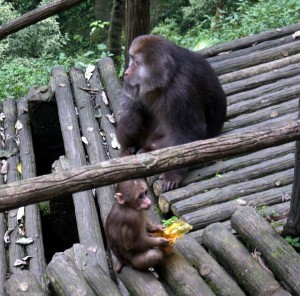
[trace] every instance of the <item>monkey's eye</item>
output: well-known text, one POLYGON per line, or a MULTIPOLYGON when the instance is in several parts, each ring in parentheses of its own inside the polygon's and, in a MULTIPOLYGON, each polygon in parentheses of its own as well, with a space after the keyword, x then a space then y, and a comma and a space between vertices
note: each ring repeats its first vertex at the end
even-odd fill
POLYGON ((134 65, 136 66, 140 66, 141 64, 142 63, 138 60, 134 60, 134 65))
POLYGON ((144 193, 140 193, 138 196, 138 199, 143 199, 145 194, 144 193))

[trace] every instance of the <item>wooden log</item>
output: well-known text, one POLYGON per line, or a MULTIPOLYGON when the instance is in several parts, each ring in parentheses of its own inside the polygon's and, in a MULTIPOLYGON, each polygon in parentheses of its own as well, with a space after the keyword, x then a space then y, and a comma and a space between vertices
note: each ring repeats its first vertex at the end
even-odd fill
MULTIPOLYGON (((0 237, 3 238, 0 243, 0 295, 4 295, 4 285, 6 281, 7 268, 6 255, 6 250, 4 241, 4 237, 6 230, 5 219, 6 219, 4 213, 0 213, 0 237)), ((3 176, 4 175, 0 174, 0 185, 4 184, 3 176)), ((4 147, 3 139, 1 139, 0 146, 2 150, 4 147)), ((2 103, 0 103, 0 112, 1 114, 3 110, 2 107, 2 103)), ((0 120, 0 128, 3 129, 3 121, 1 122, 0 120)), ((2 171, 2 162, 0 162, 0 171, 2 171)))
POLYGON ((294 41, 294 42, 287 44, 282 45, 274 48, 267 49, 257 52, 252 53, 246 56, 238 57, 231 59, 226 59, 219 61, 215 63, 212 62, 211 64, 215 71, 217 75, 219 75, 249 67, 259 64, 282 58, 291 55, 299 53, 299 47, 300 41, 294 41))
MULTIPOLYGON (((101 146, 102 140, 100 134, 99 126, 96 120, 94 110, 90 100, 92 100, 91 95, 85 90, 89 88, 85 80, 83 71, 82 70, 74 68, 70 70, 70 76, 72 81, 73 91, 75 97, 75 101, 78 111, 82 135, 87 140, 87 144, 85 144, 85 148, 87 152, 89 161, 90 164, 98 163, 107 159, 106 154, 102 145, 101 146)), ((113 186, 108 186, 104 187, 100 187, 96 188, 96 193, 99 200, 101 200, 101 203, 99 203, 100 211, 103 223, 104 223, 109 212, 113 204, 114 200, 114 190, 113 186)), ((108 272, 107 266, 103 268, 108 272)))
POLYGON ((292 76, 299 75, 300 71, 300 67, 299 63, 295 63, 281 68, 275 71, 271 71, 266 73, 259 74, 251 77, 236 81, 223 85, 223 88, 226 94, 226 95, 230 95, 258 87, 267 84, 269 84, 277 80, 286 79, 292 76))
POLYGON ((119 111, 120 107, 119 100, 121 96, 122 88, 115 69, 114 64, 112 59, 108 57, 106 57, 97 62, 97 64, 99 68, 101 77, 104 81, 106 88, 108 98, 113 110, 114 110, 115 116, 117 116, 117 112, 119 111))
POLYGON ((272 189, 257 193, 253 194, 234 200, 204 208, 182 215, 181 218, 188 223, 192 225, 195 230, 205 227, 211 223, 224 221, 228 219, 239 209, 246 205, 255 206, 270 205, 282 202, 284 194, 291 194, 292 185, 288 185, 281 188, 272 189))
POLYGON ((207 56, 213 56, 223 52, 227 52, 232 50, 236 50, 247 47, 251 46, 254 44, 278 38, 295 33, 298 30, 300 30, 300 23, 290 25, 283 28, 277 29, 273 29, 257 34, 248 36, 234 40, 221 44, 215 45, 211 47, 199 51, 202 55, 207 56))
POLYGON ((156 270, 164 282, 165 281, 169 285, 176 294, 181 295, 204 295, 206 296, 215 295, 209 287, 196 271, 177 250, 174 250, 174 254, 170 255, 171 256, 165 258, 162 265, 156 270))
POLYGON ((280 116, 274 117, 275 118, 270 118, 267 120, 262 122, 254 123, 249 126, 242 127, 235 129, 237 130, 232 130, 225 133, 227 135, 238 132, 239 133, 243 133, 243 132, 259 130, 262 128, 266 127, 270 127, 281 123, 282 122, 288 122, 297 119, 297 117, 298 111, 280 116))
MULTIPOLYGON (((300 235, 300 180, 300 171, 299 173, 300 167, 300 140, 296 141, 295 161, 295 165, 294 178, 293 187, 291 197, 291 205, 287 220, 287 223, 284 225, 283 232, 284 235, 289 235, 296 236, 300 235)), ((300 114, 299 112, 298 117, 299 119, 300 114)))
MULTIPOLYGON (((266 219, 271 220, 275 218, 273 217, 286 217, 289 210, 290 203, 288 200, 287 202, 283 202, 281 203, 268 206, 265 206, 257 208, 257 209, 261 216, 262 216, 266 219)), ((202 234, 203 234, 204 229, 198 229, 200 230, 193 231, 188 235, 192 237, 192 238, 196 240, 199 244, 203 244, 202 234)), ((275 223, 278 221, 272 222, 272 226, 273 226, 276 232, 281 233, 282 231, 282 221, 287 220, 284 218, 279 220, 278 219, 279 223, 275 223)), ((218 222, 220 223, 234 234, 236 234, 236 230, 232 229, 230 220, 227 220, 223 222, 218 222)))
POLYGON ((190 184, 188 187, 184 187, 171 191, 163 193, 159 197, 159 206, 163 213, 166 213, 170 211, 171 205, 182 200, 200 193, 204 193, 205 191, 226 186, 235 182, 240 182, 244 180, 252 180, 258 178, 263 175, 269 174, 292 168, 294 164, 292 154, 288 154, 274 159, 272 159, 247 167, 235 171, 231 171, 226 174, 223 174, 222 177, 216 177, 209 179, 190 184))
POLYGON ((51 285, 55 292, 58 296, 63 295, 83 295, 96 296, 96 294, 85 280, 82 274, 68 256, 63 253, 56 253, 53 257, 51 261, 48 265, 46 269, 46 275, 51 284, 51 285))
POLYGON ((256 75, 275 70, 281 68, 290 64, 292 64, 300 62, 300 54, 295 54, 278 60, 272 61, 254 66, 245 69, 239 70, 219 76, 219 79, 223 86, 227 83, 228 83, 242 79, 248 78, 256 75))
POLYGON ((208 60, 210 63, 214 63, 227 59, 231 59, 248 55, 256 52, 257 53, 263 50, 264 50, 276 47, 293 42, 294 40, 293 36, 292 35, 288 35, 283 37, 265 41, 260 43, 252 44, 250 46, 236 50, 235 49, 229 52, 224 53, 220 53, 222 54, 211 57, 209 57, 208 60))
POLYGON ((254 180, 231 184, 227 186, 211 190, 202 194, 198 194, 173 204, 171 207, 172 212, 177 216, 205 207, 225 202, 239 198, 243 198, 245 196, 264 191, 275 188, 277 188, 292 184, 293 180, 294 169, 288 169, 290 170, 283 171, 260 178, 254 180), (255 182, 255 186, 253 186, 253 182, 255 182))
POLYGON ((20 30, 30 25, 47 18, 59 12, 61 12, 74 6, 84 1, 82 0, 58 0, 53 2, 46 4, 31 11, 13 20, 6 24, 0 26, 0 40, 11 34, 20 30))
MULTIPOLYGON (((17 121, 17 110, 16 101, 12 99, 7 99, 3 101, 3 112, 5 116, 4 122, 5 144, 5 148, 7 151, 11 151, 15 150, 18 151, 7 159, 7 183, 11 183, 19 180, 19 174, 17 170, 17 167, 19 163, 19 157, 18 148, 15 140, 16 132, 15 125, 17 121)), ((8 212, 7 219, 7 228, 15 229, 10 233, 9 255, 9 270, 13 273, 17 272, 21 272, 20 267, 15 267, 14 264, 17 259, 23 258, 25 254, 24 249, 22 245, 16 244, 16 241, 22 237, 18 233, 17 210, 19 209, 15 209, 8 212)))
POLYGON ((246 295, 232 278, 214 258, 210 256, 200 244, 194 239, 190 235, 186 235, 183 239, 176 240, 176 247, 179 251, 189 262, 192 265, 197 269, 199 273, 210 287, 215 294, 221 296, 246 295))
POLYGON ((299 79, 299 75, 294 76, 296 77, 290 77, 289 79, 285 79, 279 80, 271 84, 264 85, 251 90, 246 91, 232 95, 231 95, 227 97, 227 101, 228 105, 231 105, 237 102, 249 100, 250 99, 254 99, 266 95, 266 97, 269 93, 273 93, 280 90, 285 90, 286 92, 288 88, 293 87, 298 84, 299 79))
MULTIPOLYGON (((30 271, 33 273, 43 289, 46 289, 46 284, 44 276, 46 265, 43 240, 41 220, 39 208, 38 204, 25 206, 25 222, 26 236, 34 239, 34 242, 26 247, 27 254, 32 257, 30 260, 30 271)), ((18 100, 17 106, 18 112, 18 120, 22 127, 18 132, 20 142, 19 146, 20 150, 20 159, 22 167, 22 175, 23 179, 28 179, 36 176, 36 168, 32 136, 28 111, 28 102, 26 97, 18 100)))
POLYGON ((300 92, 300 85, 295 85, 288 88, 289 89, 284 89, 270 93, 266 95, 259 96, 255 99, 251 99, 234 103, 228 107, 227 119, 233 118, 245 113, 248 113, 263 109, 264 108, 278 104, 283 103, 289 102, 291 100, 295 99, 299 96, 300 92))
MULTIPOLYGON (((82 145, 78 122, 76 117, 73 99, 68 78, 62 67, 54 67, 52 70, 52 86, 55 91, 59 117, 66 155, 69 160, 72 167, 75 168, 80 167, 86 164, 85 153, 82 145)), ((106 255, 96 208, 91 190, 88 191, 80 192, 73 195, 73 199, 75 210, 78 231, 80 242, 86 246, 89 247, 97 248, 98 263, 108 272, 108 267, 106 259, 106 255)))
MULTIPOLYGON (((273 126, 271 128, 254 131, 250 133, 236 134, 195 142, 142 154, 106 161, 99 164, 84 166, 80 168, 71 169, 65 172, 59 172, 30 179, 3 186, 0 186, 0 210, 3 211, 20 205, 24 205, 76 192, 109 184, 120 181, 139 177, 143 177, 170 169, 203 163, 224 157, 228 157, 244 153, 250 150, 255 151, 295 140, 300 134, 299 121, 292 121, 273 126)), ((71 124, 66 124, 65 128, 71 124)))
POLYGON ((92 288, 97 295, 110 295, 114 296, 121 295, 118 289, 116 284, 110 278, 107 273, 102 267, 98 265, 96 255, 95 257, 96 250, 91 248, 87 248, 83 245, 79 244, 74 244, 72 248, 65 251, 64 254, 70 258, 77 268, 81 273, 86 281, 92 288))
POLYGON ((233 274, 238 282, 250 295, 260 296, 271 295, 290 295, 288 292, 284 290, 271 274, 264 269, 253 257, 238 239, 229 231, 219 223, 215 223, 205 228, 203 235, 203 239, 205 244, 209 249, 225 267, 227 269, 233 274))
POLYGON ((226 160, 218 161, 210 165, 202 167, 198 169, 193 170, 185 177, 183 181, 183 185, 187 185, 194 182, 206 179, 209 177, 213 177, 218 174, 222 174, 242 168, 260 163, 264 161, 268 160, 288 154, 294 152, 294 143, 289 143, 282 145, 273 147, 261 150, 262 151, 252 153, 226 160))
POLYGON ((7 281, 5 285, 5 295, 8 296, 22 296, 26 295, 37 296, 42 296, 46 295, 35 276, 31 273, 28 271, 24 270, 22 273, 18 273, 11 276, 7 281))
POLYGON ((279 280, 284 282, 291 290, 294 295, 300 295, 300 255, 279 235, 275 231, 260 215, 255 212, 255 210, 249 207, 245 207, 238 211, 237 211, 231 220, 232 227, 245 239, 250 246, 254 246, 260 253, 268 266, 279 280))
MULTIPOLYGON (((115 135, 115 126, 113 122, 108 118, 115 117, 113 111, 109 105, 110 100, 114 101, 119 100, 117 96, 121 90, 115 94, 116 98, 112 95, 113 91, 109 85, 107 85, 111 97, 109 101, 104 91, 101 92, 102 86, 100 78, 99 72, 95 70, 89 82, 91 87, 95 89, 98 88, 101 90, 95 95, 95 106, 97 111, 98 109, 101 114, 101 116, 97 118, 101 129, 102 137, 105 137, 105 141, 102 143, 106 145, 107 153, 107 158, 114 158, 119 157, 119 149, 113 147, 116 147, 112 143, 114 139, 115 135)), ((107 71, 105 67, 102 71, 103 72, 107 71)), ((108 71, 112 71, 110 67, 108 67, 108 71)), ((113 72, 108 74, 113 75, 113 72)))

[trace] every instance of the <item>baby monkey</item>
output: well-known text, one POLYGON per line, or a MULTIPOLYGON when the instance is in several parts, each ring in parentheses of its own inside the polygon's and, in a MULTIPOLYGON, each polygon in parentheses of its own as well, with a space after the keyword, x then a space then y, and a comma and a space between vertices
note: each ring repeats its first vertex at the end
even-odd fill
POLYGON ((163 226, 150 223, 147 218, 146 212, 151 206, 151 201, 147 195, 147 186, 145 180, 140 179, 136 180, 131 180, 118 183, 116 187, 116 200, 106 220, 106 234, 109 248, 119 260, 115 265, 116 272, 120 272, 124 264, 131 265, 134 269, 145 270, 156 265, 161 262, 165 255, 163 249, 168 246, 169 240, 162 237, 153 237, 150 233, 163 231, 163 226))

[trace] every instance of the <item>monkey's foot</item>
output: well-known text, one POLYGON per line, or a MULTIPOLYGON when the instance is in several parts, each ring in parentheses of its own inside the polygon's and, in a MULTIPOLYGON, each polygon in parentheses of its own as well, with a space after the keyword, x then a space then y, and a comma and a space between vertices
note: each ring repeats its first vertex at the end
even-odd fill
POLYGON ((160 179, 162 180, 162 192, 170 191, 175 189, 179 187, 180 184, 183 179, 183 176, 173 171, 169 171, 171 172, 166 172, 160 175, 159 178, 160 179))

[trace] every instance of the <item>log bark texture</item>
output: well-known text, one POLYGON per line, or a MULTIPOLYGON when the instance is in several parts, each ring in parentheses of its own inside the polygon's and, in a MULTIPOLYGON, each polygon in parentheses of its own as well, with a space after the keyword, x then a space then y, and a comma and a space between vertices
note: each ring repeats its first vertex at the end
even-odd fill
MULTIPOLYGON (((288 235, 299 236, 300 234, 300 141, 296 141, 295 162, 294 179, 291 198, 291 205, 287 220, 287 222, 284 226, 284 235, 288 235)), ((299 118, 300 117, 300 113, 299 112, 298 117, 299 118)))
POLYGON ((6 24, 0 26, 0 40, 1 40, 9 35, 22 29, 32 24, 36 23, 53 15, 59 12, 61 12, 81 3, 84 0, 56 0, 52 2, 37 8, 13 20, 6 24))
POLYGON ((294 295, 300 295, 300 255, 278 234, 275 231, 260 215, 256 213, 254 209, 250 207, 244 207, 233 215, 231 222, 232 226, 247 242, 251 246, 255 247, 260 253, 268 266, 279 280, 285 282, 294 295))
POLYGON ((97 250, 92 248, 87 248, 83 245, 79 244, 74 244, 72 248, 65 251, 64 254, 70 258, 77 268, 82 274, 86 282, 87 282, 97 295, 104 295, 119 296, 121 295, 116 285, 109 276, 106 272, 97 262, 97 258, 96 254, 97 250))
POLYGON ((159 197, 159 205, 161 210, 166 214, 170 209, 171 205, 175 203, 197 194, 203 193, 207 190, 213 190, 211 189, 227 186, 235 182, 241 182, 245 180, 252 180, 258 178, 263 175, 271 174, 275 172, 280 172, 280 171, 292 168, 294 164, 293 156, 292 154, 288 154, 280 157, 268 160, 257 164, 224 174, 219 177, 217 176, 208 180, 199 181, 199 182, 190 184, 187 188, 183 187, 173 191, 163 193, 159 197))
POLYGON ((224 221, 228 219, 239 209, 246 205, 257 206, 261 206, 270 205, 282 202, 285 194, 290 195, 292 187, 293 186, 289 185, 278 189, 272 189, 250 195, 220 204, 215 205, 197 210, 189 213, 184 214, 181 218, 188 223, 192 225, 195 230, 201 228, 205 227, 210 224, 216 222, 224 221))
MULTIPOLYGON (((237 155, 249 151, 256 151, 265 148, 289 142, 297 139, 300 135, 299 121, 294 121, 290 122, 285 122, 280 125, 258 131, 240 134, 235 134, 202 141, 199 141, 178 146, 159 150, 148 153, 125 157, 79 168, 75 168, 65 172, 60 172, 42 176, 0 187, 0 210, 2 211, 20 206, 51 199, 60 196, 88 189, 110 184, 114 182, 140 177, 148 176, 152 174, 175 168, 198 164, 217 159, 237 155)), ((64 124, 64 129, 73 124, 64 124)))
MULTIPOLYGON (((66 155, 69 160, 72 167, 77 168, 86 164, 85 152, 82 145, 79 127, 75 111, 72 94, 69 81, 67 75, 61 67, 55 67, 52 71, 52 86, 55 91, 59 117, 66 155)), ((75 210, 77 226, 80 242, 86 246, 97 248, 98 262, 103 269, 108 272, 108 267, 106 257, 105 249, 102 237, 100 225, 95 203, 91 189, 88 191, 78 192, 73 195, 73 199, 75 210)))
MULTIPOLYGON (((7 159, 7 183, 15 182, 15 181, 19 180, 19 174, 17 170, 17 167, 19 163, 19 153, 15 139, 16 139, 16 131, 15 127, 17 120, 17 108, 16 101, 12 99, 7 99, 3 101, 3 112, 5 116, 4 124, 5 142, 5 149, 9 151, 14 150, 18 152, 14 154, 7 159)), ((9 269, 11 273, 23 272, 20 268, 14 266, 15 261, 24 257, 25 253, 24 247, 22 245, 16 244, 16 241, 22 237, 19 235, 18 228, 17 213, 18 209, 16 209, 9 211, 7 217, 7 227, 15 230, 10 233, 9 255, 9 269)))
MULTIPOLYGON (((33 243, 26 246, 26 251, 28 255, 33 257, 30 260, 30 271, 33 273, 43 289, 46 289, 46 284, 44 275, 46 267, 42 230, 41 220, 39 206, 38 204, 34 204, 25 207, 25 222, 26 236, 34 239, 33 243)), ((23 179, 28 179, 36 176, 36 169, 34 152, 28 109, 28 102, 26 97, 18 100, 17 106, 18 110, 18 121, 22 124, 22 128, 18 131, 20 143, 20 159, 22 166, 22 175, 23 179)))
POLYGON ((203 233, 203 237, 204 243, 209 249, 218 259, 235 277, 238 282, 249 294, 254 296, 277 295, 291 295, 286 291, 285 291, 270 273, 269 273, 257 262, 243 245, 232 233, 219 223, 216 223, 206 227, 203 233))
POLYGON ((161 278, 171 287, 173 291, 179 295, 194 296, 204 295, 209 296, 215 295, 209 287, 196 271, 177 250, 174 250, 174 254, 173 254, 168 257, 166 257, 160 267, 157 271, 161 278))
POLYGON ((249 36, 235 40, 230 41, 226 43, 213 46, 206 49, 201 50, 200 53, 206 56, 216 55, 223 52, 227 52, 233 50, 237 50, 242 48, 249 47, 256 43, 265 42, 263 41, 279 38, 283 36, 292 34, 299 30, 300 30, 300 23, 291 25, 278 29, 273 29, 263 32, 259 34, 249 36))
POLYGON ((5 284, 5 296, 28 296, 26 295, 35 296, 45 296, 46 294, 44 290, 43 290, 35 276, 28 271, 24 270, 22 273, 18 273, 13 275, 9 278, 5 284))
POLYGON ((197 269, 199 273, 210 287, 215 294, 219 296, 233 296, 231 295, 239 296, 246 295, 233 279, 215 259, 209 255, 203 247, 194 239, 190 235, 186 235, 183 239, 176 240, 176 247, 179 252, 187 259, 189 263, 197 269))

